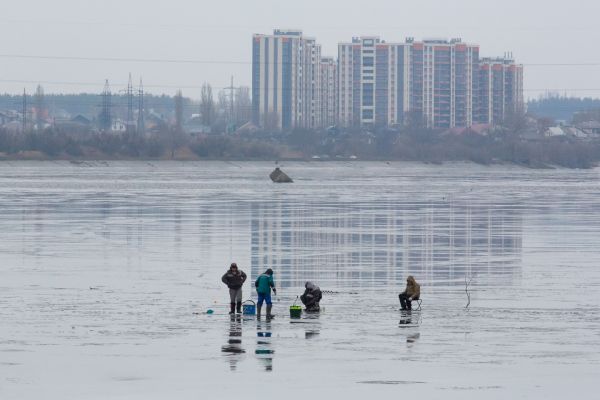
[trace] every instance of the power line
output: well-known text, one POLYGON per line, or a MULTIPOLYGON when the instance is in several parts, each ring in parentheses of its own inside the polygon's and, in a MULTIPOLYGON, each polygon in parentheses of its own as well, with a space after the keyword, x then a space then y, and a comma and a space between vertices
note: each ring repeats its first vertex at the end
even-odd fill
MULTIPOLYGON (((56 81, 48 81, 9 79, 0 79, 0 82, 10 83, 29 84, 57 85, 80 86, 92 86, 97 87, 99 86, 98 82, 56 81)), ((566 91, 577 92, 583 92, 587 91, 591 92, 600 91, 600 88, 524 88, 523 92, 562 92, 566 91)), ((188 89, 201 89, 202 85, 145 85, 145 87, 155 88, 188 89)), ((214 89, 219 90, 230 90, 232 86, 228 85, 229 86, 210 86, 214 89)), ((384 92, 388 89, 374 89, 375 92, 384 92)), ((118 86, 123 86, 128 85, 125 83, 122 83, 114 85, 118 86)), ((321 88, 320 91, 326 91, 328 88, 321 88)), ((72 96, 77 94, 68 94, 72 96)), ((260 90, 264 90, 262 87, 260 90)))
MULTIPOLYGON (((108 57, 93 57, 71 56, 39 55, 11 54, 0 54, 0 58, 31 59, 54 60, 85 61, 127 62, 154 63, 187 64, 202 64, 219 65, 223 64, 244 65, 252 65, 253 61, 233 60, 206 60, 184 59, 148 58, 130 58, 108 57)), ((562 67, 585 66, 593 67, 600 66, 600 62, 592 61, 593 62, 553 63, 519 63, 519 65, 530 67, 562 67)), ((278 65, 299 64, 303 61, 298 61, 297 63, 287 62, 259 62, 259 64, 278 65)))
MULTIPOLYGON (((26 19, 0 18, 0 22, 8 24, 63 25, 83 25, 88 26, 92 25, 122 27, 146 27, 154 29, 161 28, 169 28, 186 29, 204 31, 231 31, 231 29, 265 31, 265 26, 261 24, 253 25, 238 25, 240 24, 228 25, 227 23, 194 25, 189 24, 149 23, 118 22, 111 20, 89 20, 79 19, 75 20, 55 19, 26 19)), ((331 24, 323 25, 302 24, 304 28, 308 28, 312 30, 325 30, 330 31, 351 29, 355 31, 360 30, 372 30, 383 31, 392 29, 397 30, 401 29, 405 30, 412 29, 439 29, 438 25, 411 25, 402 23, 395 25, 335 25, 331 24)), ((578 23, 576 26, 552 25, 538 27, 534 27, 530 25, 522 26, 516 26, 509 28, 514 31, 550 31, 554 32, 561 29, 577 30, 581 31, 593 29, 597 29, 595 25, 591 25, 585 26, 578 23)), ((485 31, 486 32, 497 30, 506 31, 506 26, 502 24, 496 27, 487 24, 483 27, 468 25, 453 25, 453 30, 485 31)))
POLYGON ((136 58, 127 58, 105 57, 90 57, 68 56, 56 56, 34 55, 10 54, 0 54, 0 58, 34 59, 59 60, 82 61, 96 61, 119 62, 131 62, 154 63, 165 63, 188 64, 239 64, 241 65, 250 64, 252 63, 247 61, 227 60, 222 61, 214 60, 171 59, 136 58))

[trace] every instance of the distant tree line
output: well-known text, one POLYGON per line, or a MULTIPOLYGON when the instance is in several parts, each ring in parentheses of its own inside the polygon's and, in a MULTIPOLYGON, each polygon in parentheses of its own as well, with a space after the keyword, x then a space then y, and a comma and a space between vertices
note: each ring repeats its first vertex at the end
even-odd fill
MULTIPOLYGON (((150 113, 154 116, 179 125, 183 131, 186 123, 196 115, 201 120, 196 122, 201 123, 205 130, 212 130, 216 132, 232 130, 250 121, 251 117, 251 104, 250 91, 248 87, 240 87, 229 90, 221 90, 214 94, 212 86, 205 82, 197 93, 199 100, 194 100, 189 97, 184 97, 182 92, 178 91, 175 96, 144 94, 144 113, 147 117, 150 113)), ((126 94, 119 92, 112 94, 110 107, 108 116, 102 106, 102 98, 100 94, 47 94, 39 84, 36 91, 27 95, 27 118, 29 123, 42 126, 44 120, 64 120, 80 115, 91 121, 96 128, 106 130, 110 125, 110 120, 127 120, 128 99, 126 94)), ((23 107, 23 95, 2 94, 0 98, 0 111, 13 110, 21 114, 23 107)), ((137 96, 134 102, 135 113, 139 110, 137 96)))
POLYGON ((176 125, 166 127, 161 131, 141 136, 134 134, 118 134, 94 131, 84 135, 75 135, 49 127, 42 131, 34 131, 23 134, 0 129, 0 158, 11 159, 29 158, 72 159, 256 159, 262 160, 319 158, 324 159, 398 160, 440 163, 451 161, 471 161, 479 164, 510 163, 535 168, 558 166, 573 168, 590 168, 600 161, 600 140, 583 141, 566 138, 540 138, 534 141, 526 140, 513 131, 502 128, 483 135, 469 131, 460 135, 453 135, 429 129, 404 127, 401 131, 385 129, 368 132, 360 130, 295 130, 288 132, 274 132, 262 131, 240 134, 190 136, 180 131, 176 125))
POLYGON ((541 117, 547 117, 556 120, 561 120, 571 122, 576 114, 582 112, 600 109, 600 99, 591 98, 568 97, 555 94, 549 94, 536 99, 530 100, 527 105, 527 111, 531 114, 541 117))

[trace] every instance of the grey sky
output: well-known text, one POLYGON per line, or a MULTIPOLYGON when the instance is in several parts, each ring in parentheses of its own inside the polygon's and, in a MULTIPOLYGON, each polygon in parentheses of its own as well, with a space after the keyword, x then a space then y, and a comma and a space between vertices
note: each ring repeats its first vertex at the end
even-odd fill
POLYGON ((197 98, 200 90, 195 88, 207 81, 217 88, 227 86, 231 75, 235 76, 236 84, 250 85, 251 34, 268 33, 277 27, 300 29, 323 45, 323 55, 336 56, 338 42, 360 35, 379 35, 388 41, 403 41, 408 35, 419 39, 431 37, 461 37, 466 42, 480 44, 482 56, 498 56, 510 50, 517 60, 525 64, 525 97, 535 97, 542 91, 552 89, 583 96, 600 96, 600 54, 596 44, 600 42, 600 25, 596 22, 600 11, 600 2, 593 0, 507 0, 492 2, 481 0, 443 0, 397 1, 371 0, 367 2, 335 0, 224 0, 220 1, 184 0, 157 1, 123 0, 83 1, 79 0, 20 0, 3 7, 0 22, 0 92, 19 93, 25 86, 30 93, 40 81, 47 92, 100 92, 107 77, 114 91, 122 88, 130 71, 137 82, 142 76, 149 92, 172 94, 180 86, 186 96, 197 98), (16 55, 143 59, 202 60, 217 62, 212 64, 55 60, 13 58, 5 55, 16 55), (594 65, 550 66, 550 64, 558 64, 599 63, 594 65))

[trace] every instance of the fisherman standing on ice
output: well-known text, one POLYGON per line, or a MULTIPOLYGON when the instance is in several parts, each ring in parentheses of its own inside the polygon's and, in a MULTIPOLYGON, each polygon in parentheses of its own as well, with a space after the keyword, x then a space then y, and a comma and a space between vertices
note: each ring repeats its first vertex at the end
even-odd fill
POLYGON ((271 293, 271 288, 276 295, 276 291, 275 284, 273 278, 273 270, 269 268, 262 274, 256 279, 255 284, 258 296, 257 309, 257 318, 260 318, 261 314, 261 309, 264 301, 267 305, 267 318, 269 319, 274 317, 271 312, 272 308, 271 293))
POLYGON ((229 314, 234 314, 237 306, 237 313, 241 314, 242 300, 242 287, 247 278, 247 276, 243 271, 239 270, 236 263, 232 263, 229 270, 222 276, 222 282, 227 285, 229 289, 230 299, 230 310, 229 314))
POLYGON ((305 284, 305 290, 304 294, 300 296, 301 301, 305 306, 307 312, 320 312, 320 307, 319 303, 322 298, 322 292, 318 286, 311 282, 307 281, 305 284))
POLYGON ((413 276, 408 276, 407 281, 407 285, 405 291, 399 294, 399 298, 401 305, 401 310, 411 310, 411 301, 420 299, 420 285, 416 281, 413 276))

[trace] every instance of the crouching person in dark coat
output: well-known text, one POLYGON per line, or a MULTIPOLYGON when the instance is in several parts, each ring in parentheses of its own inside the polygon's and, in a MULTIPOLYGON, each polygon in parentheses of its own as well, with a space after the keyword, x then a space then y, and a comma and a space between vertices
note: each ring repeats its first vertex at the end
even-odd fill
POLYGON ((320 307, 319 303, 322 298, 322 292, 318 286, 311 282, 306 282, 305 286, 305 290, 304 294, 300 296, 301 301, 305 306, 307 312, 320 312, 320 307))

